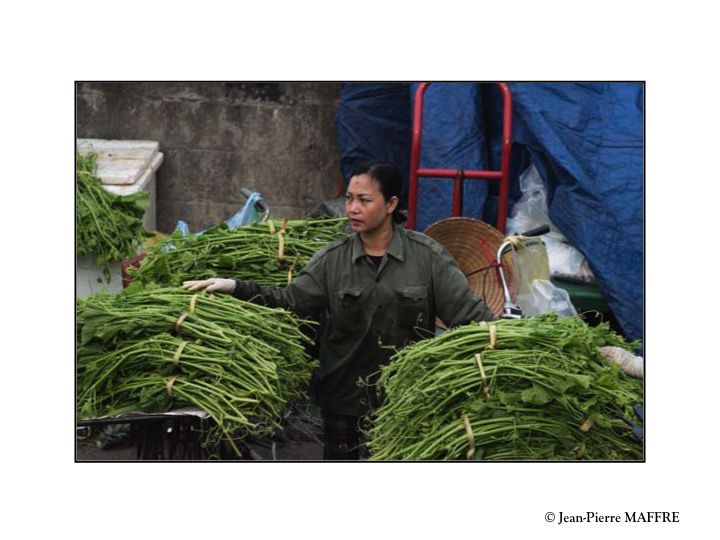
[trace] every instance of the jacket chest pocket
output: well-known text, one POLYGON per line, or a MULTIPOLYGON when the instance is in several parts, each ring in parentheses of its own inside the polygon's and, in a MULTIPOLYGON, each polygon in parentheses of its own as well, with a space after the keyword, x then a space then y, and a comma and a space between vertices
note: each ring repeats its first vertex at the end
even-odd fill
POLYGON ((421 327, 425 326, 426 322, 428 307, 428 297, 426 287, 421 286, 398 287, 395 292, 398 309, 397 318, 398 325, 404 327, 413 327, 417 326, 421 327))
POLYGON ((334 322, 335 329, 341 331, 347 331, 352 329, 362 322, 363 291, 359 289, 339 289, 334 294, 334 308, 331 313, 331 317, 334 322))

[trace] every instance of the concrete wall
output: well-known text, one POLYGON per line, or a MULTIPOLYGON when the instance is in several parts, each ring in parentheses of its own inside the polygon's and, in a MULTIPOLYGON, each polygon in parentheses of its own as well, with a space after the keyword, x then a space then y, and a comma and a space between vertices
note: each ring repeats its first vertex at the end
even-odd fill
POLYGON ((261 193, 270 206, 273 216, 293 218, 304 216, 322 201, 333 198, 342 179, 336 142, 334 116, 340 90, 340 84, 322 83, 78 83, 76 89, 77 137, 84 138, 155 140, 159 142, 164 161, 157 173, 157 229, 163 232, 171 232, 179 219, 186 221, 193 232, 227 219, 245 204, 239 189, 244 186, 261 193))

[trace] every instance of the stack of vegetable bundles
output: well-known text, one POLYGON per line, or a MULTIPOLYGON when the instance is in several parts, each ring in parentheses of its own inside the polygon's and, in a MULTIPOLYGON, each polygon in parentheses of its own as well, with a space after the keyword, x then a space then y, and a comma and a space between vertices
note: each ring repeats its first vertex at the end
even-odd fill
POLYGON ((114 195, 105 189, 96 174, 98 154, 94 153, 84 155, 76 154, 76 241, 77 255, 96 255, 98 267, 103 268, 107 279, 109 279, 109 263, 134 256, 138 247, 144 239, 152 234, 143 227, 142 220, 149 203, 149 194, 145 191, 125 196, 114 195))
POLYGON ((131 268, 129 272, 132 280, 145 284, 152 283, 177 286, 186 280, 195 280, 217 277, 252 280, 262 285, 275 286, 286 286, 306 264, 314 253, 331 242, 344 236, 345 218, 271 221, 232 228, 223 223, 199 234, 185 236, 177 230, 168 242, 150 249, 138 268, 131 268))
POLYGON ((111 416, 134 411, 161 412, 184 406, 195 406, 207 412, 216 424, 207 441, 211 443, 225 437, 233 446, 232 437, 267 434, 279 428, 280 415, 291 400, 302 397, 316 363, 309 358, 303 346, 309 341, 302 332, 302 322, 289 312, 240 301, 228 295, 194 294, 178 288, 131 288, 118 295, 97 294, 77 302, 77 411, 80 418, 111 416))
POLYGON ((642 441, 633 434, 630 422, 637 422, 632 406, 643 402, 642 382, 623 374, 616 364, 607 361, 597 349, 602 346, 619 346, 629 350, 639 344, 627 344, 605 325, 590 327, 577 317, 560 319, 551 314, 535 318, 471 324, 453 329, 438 337, 420 342, 399 351, 381 372, 378 384, 384 403, 371 418, 369 437, 370 458, 376 460, 636 460, 644 458, 642 441))

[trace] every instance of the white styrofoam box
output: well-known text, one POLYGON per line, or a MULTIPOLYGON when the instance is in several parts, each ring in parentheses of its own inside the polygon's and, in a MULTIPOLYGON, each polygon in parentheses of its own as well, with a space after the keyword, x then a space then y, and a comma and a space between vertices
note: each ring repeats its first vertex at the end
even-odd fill
MULTIPOLYGON (((149 192, 149 205, 143 217, 143 226, 150 231, 156 231, 156 172, 163 160, 163 154, 159 152, 159 143, 152 141, 84 139, 77 139, 77 152, 84 155, 90 152, 98 153, 97 174, 106 190, 118 195, 128 195, 142 191, 149 192)), ((111 275, 109 281, 105 279, 103 272, 96 264, 96 256, 90 255, 76 258, 76 298, 82 298, 100 291, 104 291, 114 294, 122 291, 121 261, 110 264, 111 275)))
POLYGON ((86 256, 81 256, 76 258, 76 298, 83 298, 97 292, 103 291, 115 294, 122 290, 121 262, 117 262, 111 263, 110 268, 111 275, 109 281, 105 279, 103 272, 96 264, 96 257, 91 255, 86 256))
POLYGON ((133 185, 104 185, 105 189, 117 195, 128 195, 142 191, 147 191, 149 194, 149 204, 143 218, 143 224, 145 228, 151 231, 156 231, 156 199, 157 201, 156 177, 155 172, 159 167, 163 160, 163 153, 158 153, 153 159, 151 165, 147 168, 142 176, 133 185))
POLYGON ((98 154, 97 167, 97 174, 105 185, 130 185, 136 183, 144 173, 146 168, 150 166, 154 158, 159 152, 159 143, 154 141, 128 140, 77 139, 77 151, 83 155, 93 151, 98 154))
POLYGON ((143 219, 143 226, 150 231, 156 231, 156 172, 163 160, 163 155, 159 150, 159 143, 154 141, 132 140, 77 139, 77 151, 82 154, 93 152, 98 153, 97 170, 97 175, 107 190, 118 195, 127 195, 146 190, 149 194, 149 204, 143 219))

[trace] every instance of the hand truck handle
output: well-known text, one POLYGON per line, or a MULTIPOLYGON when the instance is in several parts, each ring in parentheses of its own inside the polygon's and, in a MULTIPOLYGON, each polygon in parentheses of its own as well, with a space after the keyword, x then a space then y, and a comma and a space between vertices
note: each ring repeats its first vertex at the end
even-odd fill
POLYGON ((531 237, 540 236, 546 234, 551 231, 549 225, 545 224, 533 228, 520 234, 519 236, 527 237, 531 237))

